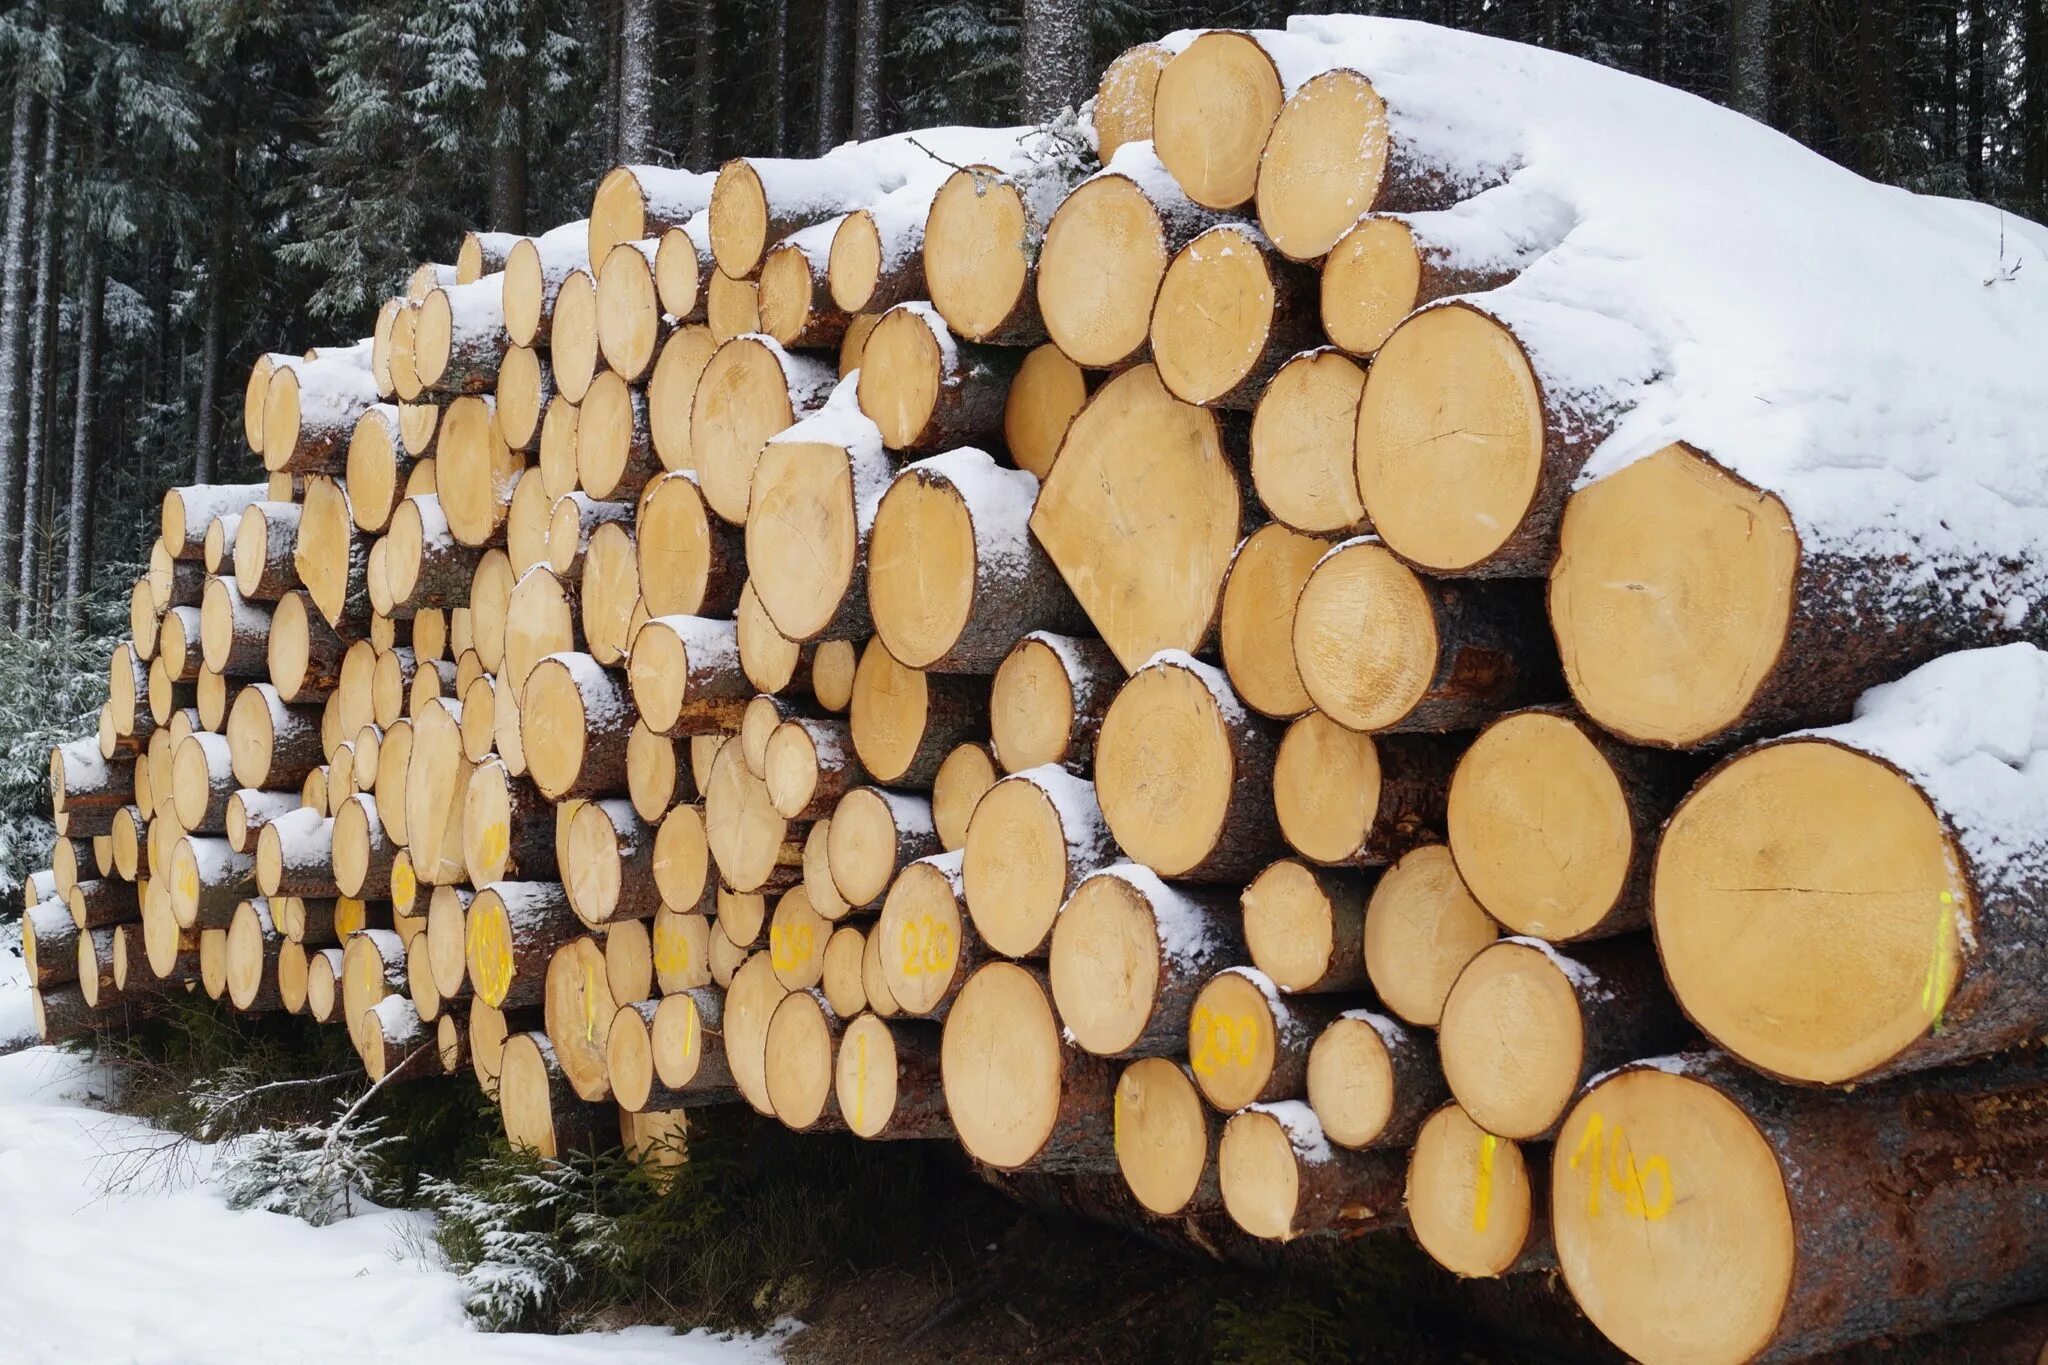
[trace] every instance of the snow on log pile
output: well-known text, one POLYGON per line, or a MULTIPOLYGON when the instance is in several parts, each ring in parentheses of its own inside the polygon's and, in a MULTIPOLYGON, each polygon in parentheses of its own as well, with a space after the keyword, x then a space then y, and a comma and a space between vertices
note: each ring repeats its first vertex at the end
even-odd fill
POLYGON ((1985 208, 1872 185, 1725 109, 1561 55, 1399 21, 1304 17, 1282 32, 1178 32, 1112 63, 1090 121, 898 134, 811 162, 739 158, 712 174, 617 167, 582 220, 530 239, 478 233, 383 307, 370 344, 258 360, 245 428, 268 485, 172 489, 98 731, 50 754, 59 843, 26 894, 29 973, 46 1039, 115 1028, 175 990, 345 1025, 371 1075, 415 1083, 464 1071, 500 1106, 509 1137, 547 1154, 671 1132, 739 1103, 802 1130, 957 1142, 993 1170, 1122 1175, 1142 1215, 1273 1241, 1406 1234, 1459 1276, 1554 1270, 1597 1329, 1644 1362, 1781 1360, 1984 1317, 2048 1292, 2048 955, 2048 231, 1985 208))

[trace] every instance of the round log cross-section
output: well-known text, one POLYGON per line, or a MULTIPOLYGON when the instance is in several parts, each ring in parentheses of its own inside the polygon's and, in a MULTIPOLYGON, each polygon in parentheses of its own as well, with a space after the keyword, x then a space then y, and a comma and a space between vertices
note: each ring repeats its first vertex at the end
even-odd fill
POLYGON ((1212 1212, 1221 1202, 1213 1155, 1222 1124, 1203 1100, 1183 1064, 1165 1057, 1142 1058, 1122 1070, 1113 1097, 1113 1139, 1118 1166, 1133 1196, 1149 1212, 1162 1217, 1212 1212))
POLYGON ((1480 903, 1512 931, 1557 942, 1604 936, 1641 927, 1647 922, 1650 874, 1658 832, 1696 767, 1679 758, 1629 749, 1570 713, 1525 710, 1488 725, 1460 760, 1449 791, 1447 834, 1462 877, 1480 903))
POLYGON ((1059 911, 1083 880, 1117 859, 1116 847, 1100 811, 1092 784, 1050 764, 1014 774, 997 783, 977 802, 963 848, 963 881, 967 904, 978 931, 994 950, 1013 957, 1034 957, 1043 952, 1059 911))
POLYGON ((1500 936, 1500 927, 1471 896, 1458 875, 1449 849, 1440 844, 1425 844, 1405 854, 1379 878, 1367 906, 1362 946, 1368 977, 1389 1011, 1408 1024, 1434 1028, 1439 1022, 1445 998, 1467 963, 1500 936))
POLYGON ((1967 763, 1923 769, 1916 778, 1885 755, 1886 723, 1923 714, 1909 693, 1902 710, 1805 737, 1757 746, 1724 762, 1696 787, 1667 823, 1654 878, 1653 921, 1664 969, 1681 1006, 1715 1043, 1770 1074, 1806 1082, 1843 1083, 1953 1062, 2016 1044, 2041 1031, 2040 914, 2044 901, 2039 859, 2016 851, 2040 832, 2012 824, 2023 780, 1982 750, 1967 763))
POLYGON ((1405 1201, 1411 1228, 1425 1251, 1439 1264, 1462 1278, 1492 1278, 1552 1263, 1544 1183, 1532 1176, 1522 1148, 1515 1142, 1485 1131, 1455 1103, 1439 1109, 1420 1129, 1408 1164, 1405 1201))
MULTIPOLYGON (((1898 1086, 1843 1095, 1778 1086, 1709 1053, 1626 1067, 1589 1088, 1573 1107, 1550 1157, 1557 1259, 1573 1296, 1598 1328, 1631 1358, 1720 1364, 1803 1359, 1880 1334, 1914 1332, 2032 1299, 2040 1292, 2041 1213, 2044 1079, 2039 1056, 1932 1074, 1898 1086), (1989 1219, 2002 1235, 1983 1236, 1989 1219)), ((1909 1347, 1891 1358, 1923 1358, 1909 1347)))
POLYGON ((1166 877, 1221 881, 1243 880, 1269 861, 1279 836, 1272 801, 1272 767, 1278 738, 1276 725, 1246 712, 1220 671, 1183 654, 1166 653, 1141 668, 1119 692, 1103 721, 1096 752, 1096 794, 1113 836, 1128 855, 1166 877))
MULTIPOLYGON (((1257 186, 1261 154, 1287 94, 1276 57, 1267 46, 1300 41, 1283 34, 1254 34, 1220 29, 1201 34, 1166 64, 1155 85, 1152 119, 1153 137, 1161 162, 1196 202, 1218 209, 1233 209, 1252 200, 1257 186)), ((1346 153, 1346 160, 1360 155, 1355 146, 1346 153)))
POLYGON ((1319 341, 1315 272, 1282 258, 1260 232, 1241 224, 1223 224, 1202 232, 1177 251, 1162 277, 1152 311, 1149 337, 1153 358, 1168 389, 1186 402, 1251 410, 1273 375, 1290 357, 1319 341))
POLYGON ((1001 469, 987 453, 967 446, 909 465, 893 480, 875 512, 868 547, 868 597, 877 636, 896 659, 909 667, 946 672, 993 673, 1023 630, 1071 630, 1083 625, 1082 613, 1028 528, 1039 482, 1025 471, 1001 469))
POLYGON ((1044 979, 1018 964, 997 961, 984 966, 965 984, 947 1017, 941 1049, 942 1078, 948 1110, 963 1146, 972 1157, 998 1169, 1101 1170, 1113 1165, 1113 1082, 1110 1064, 1065 1045, 1044 979))

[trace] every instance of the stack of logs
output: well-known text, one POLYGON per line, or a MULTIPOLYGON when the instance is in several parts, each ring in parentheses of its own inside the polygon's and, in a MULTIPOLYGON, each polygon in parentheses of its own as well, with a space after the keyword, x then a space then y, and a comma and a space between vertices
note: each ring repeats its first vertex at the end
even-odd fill
POLYGON ((1974 866, 1958 812, 1849 740, 1751 741, 1846 717, 1858 693, 1941 654, 2022 635, 2011 613, 1938 610, 1848 640, 1835 613, 1925 564, 1808 557, 1784 505, 1678 444, 1574 494, 1574 475, 1616 414, 1554 374, 1498 290, 1525 261, 1469 265, 1429 214, 1486 186, 1418 158, 1362 70, 1279 71, 1273 36, 1214 31, 1130 50, 1104 74, 1089 145, 1060 127, 909 134, 803 161, 739 158, 712 175, 626 165, 602 178, 588 218, 533 238, 475 232, 380 309, 372 339, 255 363, 244 418, 267 483, 170 489, 97 734, 52 752, 58 844, 28 889, 27 949, 45 1038, 68 1037, 176 990, 346 1026, 372 1078, 474 1075, 515 1140, 550 1155, 607 1141, 677 1146, 691 1109, 741 1102, 798 1130, 957 1141, 999 1171, 1120 1171, 1145 1214, 1287 1239, 1403 1228, 1459 1276, 1557 1271, 1598 1328, 1643 1361, 1786 1359, 2048 1295, 2048 1066, 2028 1052, 1957 1070, 2048 1025, 2041 953, 2014 938, 2043 913, 2040 872, 1974 866), (1858 928, 1838 908, 1851 890, 1883 901, 1858 928))

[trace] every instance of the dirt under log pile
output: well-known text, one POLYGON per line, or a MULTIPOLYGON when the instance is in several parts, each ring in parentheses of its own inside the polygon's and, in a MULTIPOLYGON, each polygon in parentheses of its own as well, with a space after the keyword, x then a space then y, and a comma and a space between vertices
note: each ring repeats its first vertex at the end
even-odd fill
POLYGON ((1942 1326, 2048 1294, 2048 1240, 2024 1224, 2041 1079, 2023 1044, 2048 1031, 2039 957, 2048 665, 2037 641, 2048 528, 2014 490, 2010 402, 2038 284, 1981 285, 1982 227, 1860 196, 1852 219, 1949 245, 1953 279, 1904 256, 1885 268, 1987 379, 1927 354, 1955 394, 1936 411, 1874 358, 1757 291, 1783 256, 1856 297, 1792 209, 1848 179, 1738 125, 1560 56, 1370 20, 1314 16, 1282 32, 1194 31, 1131 50, 1102 77, 1092 151, 1066 125, 883 137, 810 160, 739 157, 715 174, 614 167, 582 219, 531 238, 478 232, 385 304, 370 342, 257 362, 244 427, 273 482, 171 489, 96 734, 53 750, 50 875, 30 882, 25 949, 50 1037, 118 1028, 170 990, 344 1026, 370 1078, 473 1077, 515 1141, 550 1154, 661 1138, 741 1102, 799 1132, 955 1142, 987 1170, 1176 1238, 1305 1266, 1357 1236, 1411 1236, 1444 1268, 1520 1293, 1556 1267, 1600 1331, 1645 1362, 1774 1359, 1942 1326), (1811 432, 1870 455, 1853 498, 1803 460, 1811 432), (1646 1062, 1705 1037, 1731 1057, 1646 1062), (1773 201, 1727 170, 1764 158, 1773 201), (1905 453, 1894 403, 1942 467, 1905 453), (1819 391, 1865 413, 1847 435, 1819 391))

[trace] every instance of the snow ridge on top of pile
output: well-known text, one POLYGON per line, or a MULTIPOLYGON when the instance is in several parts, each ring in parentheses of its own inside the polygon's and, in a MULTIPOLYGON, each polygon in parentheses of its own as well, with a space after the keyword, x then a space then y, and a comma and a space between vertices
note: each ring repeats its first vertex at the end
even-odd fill
POLYGON ((1860 539, 1866 551, 1912 545, 1917 553, 2037 553, 2048 540, 2048 363, 2048 229, 1985 205, 1911 193, 1865 180, 1752 119, 1680 91, 1556 52, 1410 21, 1349 16, 1295 16, 1279 38, 1289 54, 1284 73, 1299 80, 1302 42, 1318 44, 1321 65, 1362 71, 1389 105, 1398 135, 1427 156, 1508 170, 1509 182, 1454 211, 1486 229, 1489 199, 1508 210, 1539 196, 1560 205, 1570 225, 1557 244, 1486 301, 1531 300, 1599 314, 1639 332, 1656 358, 1657 377, 1633 392, 1638 405, 1596 452, 1581 478, 1588 482, 1681 439, 1785 500, 1804 533, 1860 539))

